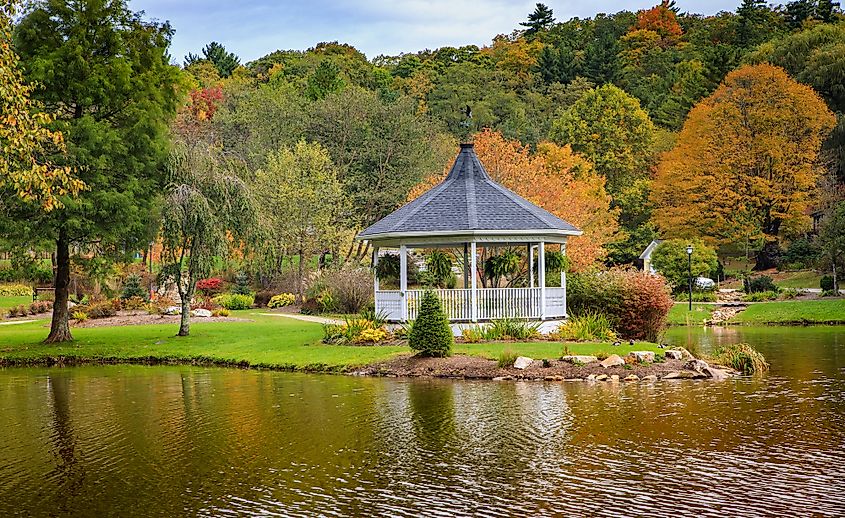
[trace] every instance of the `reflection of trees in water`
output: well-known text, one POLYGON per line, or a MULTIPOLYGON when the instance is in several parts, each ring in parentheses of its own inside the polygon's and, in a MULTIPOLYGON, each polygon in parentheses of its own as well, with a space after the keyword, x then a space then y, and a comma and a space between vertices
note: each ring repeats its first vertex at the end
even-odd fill
POLYGON ((75 433, 71 419, 70 400, 70 378, 66 373, 48 375, 48 391, 50 395, 49 401, 51 408, 51 430, 50 439, 52 443, 51 452, 56 460, 56 465, 46 478, 57 481, 59 489, 53 493, 56 500, 53 508, 61 514, 73 508, 71 501, 77 496, 84 485, 85 479, 84 467, 78 456, 75 433))
POLYGON ((451 449, 455 442, 456 429, 453 385, 434 382, 413 382, 408 385, 408 400, 414 432, 418 443, 423 449, 433 452, 444 452, 451 449))

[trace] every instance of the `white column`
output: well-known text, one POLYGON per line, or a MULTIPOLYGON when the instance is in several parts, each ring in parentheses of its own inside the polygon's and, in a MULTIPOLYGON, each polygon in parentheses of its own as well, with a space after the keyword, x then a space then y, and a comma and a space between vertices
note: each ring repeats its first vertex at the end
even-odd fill
POLYGON ((530 243, 528 247, 529 251, 529 257, 528 261, 529 265, 528 264, 529 270, 529 284, 530 288, 534 288, 534 269, 533 265, 534 261, 534 245, 530 243))
POLYGON ((407 321, 408 317, 408 305, 407 284, 407 247, 403 243, 400 247, 400 294, 402 301, 402 321, 407 321))
POLYGON ((473 322, 478 322, 478 305, 477 282, 477 249, 476 242, 472 241, 470 248, 470 265, 471 287, 471 317, 473 322))
POLYGON ((538 245, 539 249, 538 274, 538 277, 540 289, 540 305, 541 303, 540 312, 541 320, 545 320, 546 316, 546 291, 545 268, 545 243, 541 241, 538 245))
MULTIPOLYGON (((568 317, 567 309, 566 292, 566 272, 565 268, 561 270, 561 283, 563 302, 563 319, 568 317)), ((561 254, 565 257, 566 255, 566 244, 561 242, 560 249, 561 254)))
POLYGON ((379 260, 379 247, 375 246, 373 248, 373 252, 372 265, 374 277, 374 292, 378 292, 380 287, 379 282, 377 271, 377 267, 379 260))

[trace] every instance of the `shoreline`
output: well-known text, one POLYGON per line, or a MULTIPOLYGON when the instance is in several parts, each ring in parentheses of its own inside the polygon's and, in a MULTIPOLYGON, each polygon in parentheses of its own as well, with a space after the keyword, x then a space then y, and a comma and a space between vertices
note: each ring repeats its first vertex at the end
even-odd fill
POLYGON ((534 360, 530 366, 524 369, 512 367, 498 367, 497 361, 475 356, 458 354, 445 358, 418 357, 407 353, 401 353, 390 359, 362 366, 334 366, 317 363, 303 366, 288 364, 270 364, 252 363, 246 360, 226 360, 199 357, 187 358, 148 356, 123 358, 115 357, 91 357, 47 355, 29 358, 0 358, 0 368, 53 367, 72 367, 100 365, 191 366, 307 373, 378 377, 409 378, 431 378, 496 381, 607 381, 611 382, 650 381, 677 379, 718 380, 734 377, 739 374, 731 370, 714 366, 709 371, 720 371, 714 375, 705 370, 689 368, 691 363, 701 361, 693 359, 675 360, 669 359, 653 363, 629 363, 604 368, 598 362, 575 364, 561 360, 534 360))

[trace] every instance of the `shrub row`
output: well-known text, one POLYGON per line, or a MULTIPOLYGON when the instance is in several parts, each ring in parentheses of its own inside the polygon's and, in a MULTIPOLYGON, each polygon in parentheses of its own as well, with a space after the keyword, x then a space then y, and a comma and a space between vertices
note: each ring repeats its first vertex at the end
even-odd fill
POLYGON ((30 286, 22 284, 0 284, 0 297, 7 297, 28 296, 32 296, 33 290, 30 286))
POLYGON ((36 301, 28 305, 20 305, 15 307, 9 308, 7 313, 10 318, 21 317, 46 313, 52 310, 53 306, 53 303, 49 301, 36 301))

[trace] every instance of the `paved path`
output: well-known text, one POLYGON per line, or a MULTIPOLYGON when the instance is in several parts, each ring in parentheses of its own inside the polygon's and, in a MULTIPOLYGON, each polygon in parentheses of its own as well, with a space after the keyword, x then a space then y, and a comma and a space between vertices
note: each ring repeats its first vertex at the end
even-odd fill
POLYGON ((310 315, 283 313, 258 313, 261 315, 266 316, 285 317, 303 321, 314 322, 324 324, 334 324, 336 325, 345 323, 342 320, 310 315))
POLYGON ((8 322, 0 322, 0 325, 12 325, 28 323, 38 321, 35 319, 30 319, 28 320, 20 320, 8 322))

